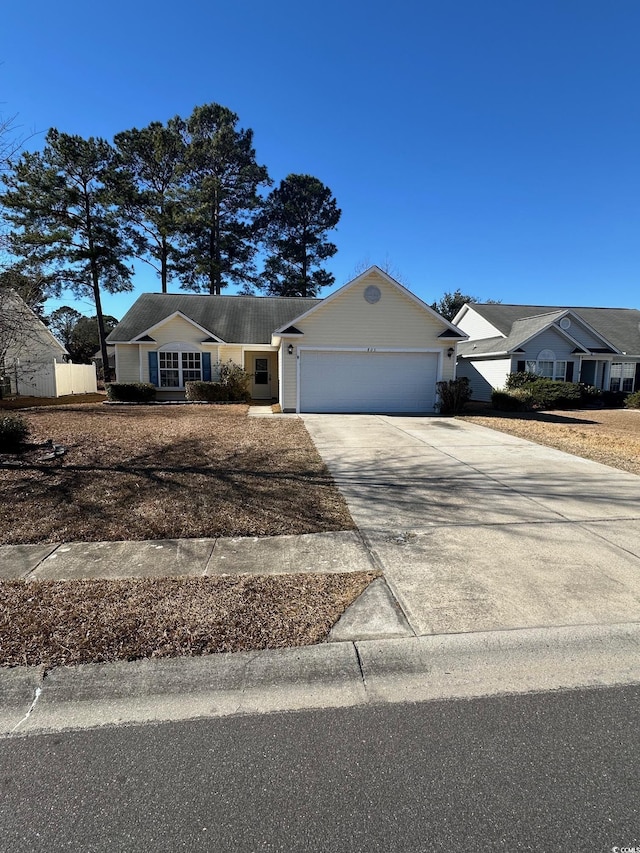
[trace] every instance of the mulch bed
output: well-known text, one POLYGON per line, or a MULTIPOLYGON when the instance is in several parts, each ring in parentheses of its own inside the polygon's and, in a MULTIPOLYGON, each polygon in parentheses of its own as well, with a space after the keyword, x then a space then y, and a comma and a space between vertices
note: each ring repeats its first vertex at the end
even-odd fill
POLYGON ((496 412, 487 412, 481 416, 463 416, 465 420, 495 429, 629 472, 640 475, 640 410, 596 409, 573 411, 552 411, 535 413, 511 414, 496 412))
POLYGON ((373 572, 260 576, 118 580, 42 581, 0 581, 0 666, 37 665, 52 666, 150 658, 186 656, 308 645, 324 641, 336 620, 379 573, 373 572))
POLYGON ((301 420, 247 418, 247 406, 133 407, 82 404, 20 412, 31 428, 32 448, 23 455, 0 455, 0 545, 49 542, 279 535, 354 529, 353 521, 344 502, 301 420), (42 461, 47 440, 66 449, 64 455, 48 461, 42 461))

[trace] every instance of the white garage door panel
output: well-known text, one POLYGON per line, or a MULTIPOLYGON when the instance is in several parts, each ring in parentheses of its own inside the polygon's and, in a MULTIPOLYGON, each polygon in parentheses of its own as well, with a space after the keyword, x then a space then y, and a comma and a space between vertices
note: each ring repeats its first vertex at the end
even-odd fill
POLYGON ((435 406, 437 371, 437 353, 410 353, 323 351, 302 351, 300 365, 300 408, 302 412, 418 412, 433 411, 435 406))

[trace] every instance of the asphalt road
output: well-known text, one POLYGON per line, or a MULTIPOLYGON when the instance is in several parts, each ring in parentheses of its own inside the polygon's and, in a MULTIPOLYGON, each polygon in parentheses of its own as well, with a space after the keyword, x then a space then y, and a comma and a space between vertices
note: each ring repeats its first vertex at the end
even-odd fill
POLYGON ((0 742, 0 848, 8 853, 51 851, 150 853, 157 851, 283 851, 371 853, 446 851, 533 851, 575 853, 640 847, 640 686, 499 697, 214 719, 7 738, 0 742))

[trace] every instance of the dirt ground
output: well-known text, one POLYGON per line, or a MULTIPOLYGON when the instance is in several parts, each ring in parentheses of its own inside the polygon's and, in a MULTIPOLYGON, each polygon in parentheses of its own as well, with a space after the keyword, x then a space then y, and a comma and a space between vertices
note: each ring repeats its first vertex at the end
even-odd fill
POLYGON ((85 404, 19 412, 31 427, 32 450, 20 455, 0 455, 0 544, 51 542, 297 534, 354 528, 347 507, 300 420, 247 418, 247 406, 113 406, 85 404), (46 462, 48 440, 67 449, 65 454, 46 462))
POLYGON ((640 475, 640 410, 628 409, 603 409, 601 410, 555 411, 539 413, 513 414, 487 412, 486 414, 463 416, 465 420, 505 432, 617 468, 640 475))

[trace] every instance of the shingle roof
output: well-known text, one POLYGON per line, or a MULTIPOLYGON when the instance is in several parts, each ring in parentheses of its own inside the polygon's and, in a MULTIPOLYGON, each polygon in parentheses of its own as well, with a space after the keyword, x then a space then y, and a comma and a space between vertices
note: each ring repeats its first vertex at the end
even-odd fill
POLYGON ((505 337, 497 337, 480 341, 460 343, 459 348, 460 355, 480 354, 484 352, 511 352, 523 342, 568 311, 580 318, 619 350, 629 355, 640 355, 640 313, 639 309, 617 308, 604 308, 561 306, 535 306, 473 303, 471 307, 481 316, 498 329, 505 337))
POLYGON ((147 294, 140 296, 108 338, 109 343, 132 341, 166 318, 178 311, 226 343, 270 344, 272 332, 295 319, 318 303, 320 299, 300 297, 272 297, 178 294, 147 294))

